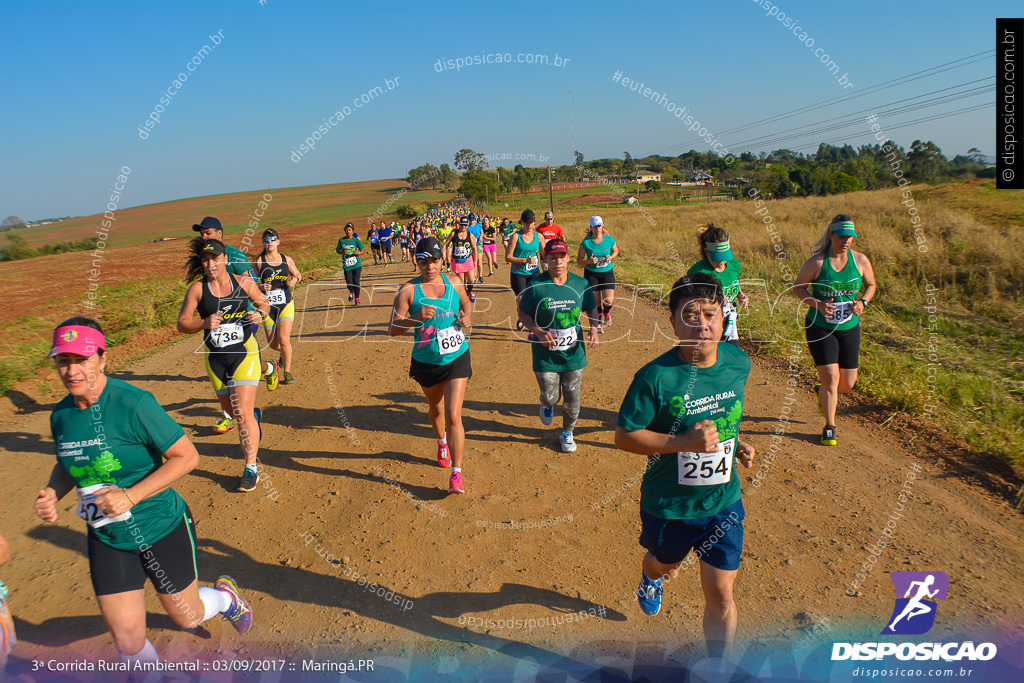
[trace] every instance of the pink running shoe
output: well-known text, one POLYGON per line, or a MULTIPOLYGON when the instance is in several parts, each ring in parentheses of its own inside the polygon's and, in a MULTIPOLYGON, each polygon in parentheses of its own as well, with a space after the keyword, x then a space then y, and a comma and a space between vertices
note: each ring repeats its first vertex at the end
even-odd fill
POLYGON ((465 489, 462 480, 462 476, 460 472, 453 472, 450 476, 448 493, 465 494, 465 489))
POLYGON ((451 466, 451 460, 447 444, 438 444, 437 460, 440 466, 446 468, 451 466))

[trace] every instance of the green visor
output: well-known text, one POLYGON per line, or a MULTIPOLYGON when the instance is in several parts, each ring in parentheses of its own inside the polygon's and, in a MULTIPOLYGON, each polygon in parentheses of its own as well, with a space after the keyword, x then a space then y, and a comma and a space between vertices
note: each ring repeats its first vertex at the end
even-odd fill
POLYGON ((728 241, 724 242, 704 242, 709 260, 715 262, 720 262, 732 260, 733 256, 728 241))
POLYGON ((833 233, 838 236, 858 236, 854 229, 854 223, 849 221, 844 221, 831 224, 830 228, 833 233))

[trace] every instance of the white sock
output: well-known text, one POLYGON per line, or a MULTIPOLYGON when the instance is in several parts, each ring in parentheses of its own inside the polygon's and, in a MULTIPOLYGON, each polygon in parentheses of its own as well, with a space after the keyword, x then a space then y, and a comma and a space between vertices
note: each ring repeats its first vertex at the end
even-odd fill
POLYGON ((233 417, 226 411, 222 411, 223 414, 225 418, 233 420, 233 417))
POLYGON ((461 473, 462 469, 461 467, 454 467, 453 465, 452 469, 453 473, 461 473))
POLYGON ((127 664, 130 672, 133 668, 135 662, 152 663, 157 663, 160 661, 159 656, 151 642, 147 639, 143 648, 137 653, 130 655, 126 655, 119 652, 118 654, 120 662, 127 664))
POLYGON ((269 375, 273 373, 275 369, 275 366, 273 362, 268 360, 267 363, 267 367, 270 368, 265 371, 265 375, 269 375))
POLYGON ((440 439, 437 440, 438 444, 441 445, 447 445, 447 440, 446 435, 440 439))
POLYGON ((202 621, 206 621, 230 608, 232 603, 231 597, 228 593, 214 588, 206 587, 199 587, 199 596, 203 603, 205 612, 202 621))

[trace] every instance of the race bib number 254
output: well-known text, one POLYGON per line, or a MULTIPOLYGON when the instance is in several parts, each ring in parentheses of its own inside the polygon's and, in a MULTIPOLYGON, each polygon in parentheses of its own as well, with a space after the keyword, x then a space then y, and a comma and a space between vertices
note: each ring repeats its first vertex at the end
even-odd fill
POLYGON ((708 453, 681 452, 677 453, 678 463, 678 484, 688 486, 708 486, 725 484, 730 481, 735 454, 736 438, 719 443, 716 451, 708 453))

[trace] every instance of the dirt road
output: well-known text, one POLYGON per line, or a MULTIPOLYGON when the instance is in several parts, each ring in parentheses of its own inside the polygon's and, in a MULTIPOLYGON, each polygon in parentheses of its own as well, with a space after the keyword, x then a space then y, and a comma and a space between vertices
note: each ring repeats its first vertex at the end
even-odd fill
MULTIPOLYGON (((528 343, 511 328, 513 305, 504 268, 480 288, 471 343, 474 373, 465 402, 467 496, 447 496, 447 471, 437 466, 424 398, 408 374, 410 339, 388 340, 386 326, 392 295, 411 267, 364 267, 363 285, 373 288, 361 307, 349 308, 340 274, 299 290, 294 338, 296 384, 258 395, 264 414, 261 456, 266 478, 254 493, 234 491, 241 465, 236 435, 212 436, 216 402, 204 372, 197 334, 116 375, 151 392, 195 441, 202 457, 198 468, 176 487, 195 512, 201 544, 200 581, 232 573, 252 601, 256 626, 240 637, 225 622, 208 621, 196 637, 173 626, 148 590, 150 640, 170 658, 323 655, 372 659, 403 672, 426 667, 455 676, 477 661, 525 673, 558 661, 611 662, 639 657, 681 663, 702 652, 702 600, 694 566, 666 587, 664 608, 658 617, 644 617, 634 601, 640 561, 637 476, 645 459, 615 450, 612 437, 618 405, 636 369, 669 347, 664 312, 620 287, 615 320, 585 370, 577 454, 561 454, 555 428, 540 425, 528 343)), ((760 466, 744 471, 745 554, 737 584, 741 642, 798 641, 816 630, 877 634, 892 610, 891 570, 939 570, 950 575, 949 595, 929 639, 957 632, 1014 632, 1020 643, 1024 611, 1024 519, 959 464, 943 458, 912 433, 879 427, 876 410, 848 404, 840 411, 840 448, 817 446, 820 424, 806 377, 800 376, 789 422, 782 422, 788 365, 756 356, 747 389, 742 431, 757 448, 760 466), (857 587, 851 587, 880 539, 886 544, 857 587), (901 490, 910 492, 902 513, 895 517, 901 490), (784 431, 767 465, 777 427, 784 431)), ((11 543, 13 560, 2 569, 21 641, 13 653, 18 667, 33 659, 81 656, 117 659, 89 585, 84 528, 65 498, 58 523, 44 526, 32 514, 32 502, 54 462, 46 405, 19 414, 0 439, 0 527, 11 543)))

